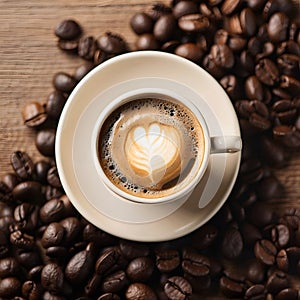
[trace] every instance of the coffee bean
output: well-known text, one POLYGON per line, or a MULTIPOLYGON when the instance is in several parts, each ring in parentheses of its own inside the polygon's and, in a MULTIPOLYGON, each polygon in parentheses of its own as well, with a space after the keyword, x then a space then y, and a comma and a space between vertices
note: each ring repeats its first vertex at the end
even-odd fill
POLYGON ((192 242, 194 247, 200 250, 206 249, 213 245, 215 242, 218 236, 219 231, 217 227, 217 226, 214 225, 210 223, 208 223, 198 228, 200 229, 193 233, 192 240, 192 242))
POLYGON ((64 228, 65 232, 64 241, 66 244, 73 243, 77 238, 81 232, 82 227, 79 220, 75 217, 68 217, 60 221, 60 225, 64 228))
POLYGON ((50 168, 47 173, 47 181, 50 185, 54 187, 59 188, 62 186, 60 180, 56 166, 54 166, 50 168))
POLYGON ((247 222, 244 222, 241 227, 241 231, 244 243, 246 244, 244 245, 250 246, 252 247, 256 242, 257 241, 262 238, 262 235, 258 228, 252 224, 247 222))
POLYGON ((236 11, 243 1, 239 0, 225 0, 222 5, 221 8, 221 12, 225 15, 229 15, 236 11))
POLYGON ((15 186, 12 192, 13 198, 17 201, 22 202, 37 203, 39 204, 43 202, 44 198, 44 196, 42 192, 42 187, 40 183, 36 181, 24 181, 15 186))
POLYGON ((127 280, 126 273, 122 270, 118 270, 120 271, 115 271, 115 272, 105 277, 101 285, 101 290, 106 293, 109 292, 113 293, 117 293, 121 290, 125 288, 128 284, 128 278, 127 280))
POLYGON ((203 59, 203 66, 207 72, 208 72, 213 76, 216 78, 221 78, 225 73, 223 69, 215 63, 215 61, 212 55, 213 54, 207 54, 203 59))
POLYGON ((24 107, 23 105, 22 113, 23 121, 26 126, 34 128, 39 126, 46 122, 47 116, 47 114, 45 108, 45 107, 42 103, 34 101, 34 102, 27 103, 24 107))
POLYGON ((148 15, 146 13, 140 12, 141 13, 137 13, 131 17, 130 22, 131 29, 137 34, 151 33, 153 29, 154 23, 152 18, 148 15))
POLYGON ((167 14, 163 15, 155 22, 153 30, 154 37, 159 41, 161 42, 165 42, 171 40, 172 40, 175 31, 177 27, 176 20, 172 14, 167 14))
POLYGON ((281 184, 276 177, 272 176, 269 176, 260 181, 258 185, 258 195, 260 199, 269 200, 275 199, 276 198, 280 198, 283 194, 283 188, 281 184))
POLYGON ((281 249, 278 253, 276 259, 277 266, 281 271, 288 272, 289 268, 289 261, 288 256, 285 249, 281 249))
POLYGON ((174 15, 176 19, 178 19, 183 16, 186 15, 190 14, 194 14, 198 12, 198 8, 196 3, 192 1, 180 1, 174 6, 173 11, 173 15, 174 15))
POLYGON ((248 77, 245 82, 245 92, 248 98, 253 100, 258 99, 256 100, 262 101, 264 98, 264 93, 263 86, 256 76, 252 75, 253 76, 248 77))
POLYGON ((78 49, 78 41, 76 40, 65 40, 59 39, 57 43, 58 48, 68 53, 72 53, 73 54, 77 53, 78 49))
POLYGON ((147 257, 140 257, 133 259, 128 265, 126 271, 126 273, 129 279, 134 282, 146 282, 151 276, 154 270, 154 264, 151 258, 147 257))
POLYGON ((269 266, 274 265, 277 253, 277 250, 275 246, 271 241, 264 239, 260 240, 255 243, 254 252, 257 259, 262 263, 269 266))
POLYGON ((122 253, 126 258, 130 260, 135 258, 138 257, 144 256, 148 256, 150 252, 149 245, 145 243, 138 243, 127 240, 121 240, 120 243, 120 249, 122 253))
POLYGON ((289 19, 284 13, 280 12, 273 14, 270 18, 267 29, 268 29, 268 34, 270 39, 274 42, 281 42, 286 40, 287 38, 287 32, 289 24, 289 19))
POLYGON ((89 275, 90 275, 93 268, 94 260, 93 253, 92 255, 91 251, 83 250, 72 257, 68 263, 65 269, 65 275, 68 280, 71 284, 79 284, 86 281, 89 275))
POLYGON ((247 267, 247 279, 254 283, 258 284, 263 283, 264 279, 265 281, 266 273, 266 266, 257 260, 254 260, 250 262, 250 263, 247 267))
POLYGON ((211 47, 211 54, 216 66, 224 68, 231 68, 234 64, 234 56, 230 48, 226 45, 220 45, 216 44, 211 47))
POLYGON ((183 57, 192 61, 196 63, 199 63, 203 55, 203 52, 196 44, 192 43, 184 43, 186 44, 182 44, 177 47, 176 48, 174 53, 179 56, 183 57))
POLYGON ((148 15, 155 21, 156 21, 163 15, 172 13, 172 9, 170 7, 163 3, 157 2, 159 3, 155 3, 149 7, 148 8, 146 11, 147 15, 148 15))
POLYGON ((55 148, 55 137, 56 133, 54 129, 43 129, 38 132, 36 136, 35 144, 38 150, 41 154, 45 156, 50 157, 54 156, 55 148))
POLYGON ((54 198, 58 198, 62 196, 64 193, 62 189, 60 188, 56 188, 49 185, 47 185, 45 189, 45 194, 46 200, 50 200, 54 198))
POLYGON ((58 199, 54 199, 47 201, 40 209, 40 218, 42 222, 47 224, 50 223, 58 221, 60 221, 64 215, 64 206, 63 201, 62 201, 58 199))
POLYGON ((8 258, 4 258, 0 259, 0 278, 2 278, 18 276, 20 271, 20 266, 16 259, 13 257, 6 257, 8 258))
POLYGON ((222 243, 221 247, 223 256, 230 259, 232 259, 237 258, 241 253, 243 249, 243 242, 241 234, 239 230, 239 229, 234 226, 230 226, 226 231, 224 234, 222 243))
POLYGON ((49 224, 43 234, 41 241, 41 243, 44 248, 48 248, 52 246, 60 245, 61 241, 62 242, 64 235, 64 229, 59 223, 55 222, 49 224))
POLYGON ((180 258, 179 253, 177 250, 169 249, 158 249, 155 251, 156 257, 156 265, 159 271, 162 272, 169 272, 174 270, 179 266, 180 262, 180 258))
POLYGON ((246 290, 244 299, 255 300, 263 300, 266 298, 266 294, 267 292, 264 286, 265 285, 257 284, 252 286, 246 290))
POLYGON ((48 97, 46 107, 47 115, 52 118, 54 119, 58 119, 67 100, 65 96, 62 92, 57 91, 53 91, 48 97))
POLYGON ((47 291, 43 294, 42 298, 43 297, 42 299, 45 300, 68 300, 64 297, 59 295, 52 294, 51 292, 47 291))
POLYGON ((11 156, 10 161, 11 159, 11 164, 14 170, 19 177, 24 180, 30 179, 32 175, 34 169, 34 165, 32 160, 29 155, 25 152, 19 151, 15 151, 11 156))
POLYGON ((242 30, 243 34, 247 35, 248 36, 253 36, 256 32, 257 30, 256 17, 253 11, 249 8, 244 8, 240 13, 239 17, 242 30))
POLYGON ((263 83, 269 86, 272 86, 279 81, 279 71, 277 67, 273 61, 267 58, 264 58, 259 61, 255 68, 255 73, 259 80, 263 83))
POLYGON ((106 293, 102 295, 96 300, 121 300, 121 299, 117 294, 111 293, 106 293))
POLYGON ((42 294, 42 290, 41 286, 33 281, 27 281, 23 283, 22 288, 22 295, 26 297, 30 300, 36 300, 41 299, 42 294))
POLYGON ((25 233, 23 233, 19 230, 16 230, 10 234, 10 243, 18 248, 26 250, 32 250, 35 244, 34 237, 25 233))
POLYGON ((41 274, 41 283, 44 288, 50 292, 57 293, 58 293, 62 292, 64 280, 64 274, 62 268, 58 265, 54 263, 47 263, 43 268, 41 274))
POLYGON ((21 284, 20 280, 15 277, 9 277, 2 279, 0 282, 0 297, 4 298, 5 299, 11 299, 16 296, 20 295, 21 291, 21 284))
POLYGON ((291 76, 287 75, 281 75, 280 78, 280 87, 284 89, 288 89, 289 93, 295 96, 299 95, 300 89, 300 80, 297 79, 291 76))
POLYGON ((164 286, 164 291, 167 296, 170 300, 184 300, 188 298, 192 293, 192 288, 190 284, 187 280, 180 276, 174 276, 169 278, 164 286))
POLYGON ((36 229, 38 222, 38 215, 39 211, 37 206, 27 203, 22 203, 15 208, 14 213, 14 218, 16 222, 16 226, 21 230, 25 231, 30 232, 36 229))
POLYGON ((71 93, 77 84, 76 80, 70 75, 64 72, 57 72, 53 77, 53 84, 54 86, 57 90, 67 94, 71 93))
POLYGON ((184 31, 189 33, 202 32, 203 32, 209 28, 211 24, 208 18, 202 14, 188 14, 179 18, 178 23, 179 28, 184 31))
POLYGON ((156 39, 153 34, 149 33, 146 33, 139 36, 136 41, 136 46, 137 50, 157 50, 160 48, 160 44, 159 43, 156 39))
POLYGON ((81 34, 82 30, 79 24, 79 23, 74 20, 68 19, 69 20, 64 20, 62 21, 56 26, 55 31, 56 36, 64 40, 70 40, 77 39, 81 34))
POLYGON ((210 263, 209 258, 205 256, 194 251, 186 250, 183 253, 182 263, 181 265, 183 270, 190 275, 198 277, 201 277, 209 275, 210 271, 210 263))
POLYGON ((282 290, 289 287, 289 281, 285 273, 281 271, 275 271, 268 279, 266 285, 267 291, 273 294, 277 294, 278 293, 282 290))
POLYGON ((290 240, 290 236, 289 229, 286 225, 282 224, 279 224, 272 227, 271 232, 271 237, 273 242, 277 248, 283 248, 288 245, 288 244, 290 240))
POLYGON ((90 62, 87 62, 83 64, 76 68, 75 72, 74 72, 73 76, 78 83, 87 73, 89 73, 94 67, 94 63, 90 62))
POLYGON ((274 216, 274 215, 268 204, 261 202, 255 202, 247 211, 247 217, 250 222, 256 226, 260 228, 260 227, 264 227, 272 223, 274 216))
POLYGON ((298 300, 299 298, 299 291, 296 289, 291 288, 287 288, 282 290, 275 296, 275 300, 298 300))
POLYGON ((123 37, 118 34, 110 32, 107 32, 97 38, 96 41, 97 47, 105 52, 109 54, 120 54, 125 52, 129 49, 128 48, 127 44, 123 37))
POLYGON ((244 293, 244 285, 240 282, 236 281, 225 276, 222 276, 220 279, 220 288, 222 293, 226 296, 230 298, 234 298, 241 297, 244 293))
POLYGON ((125 293, 125 296, 127 300, 143 299, 156 300, 157 298, 156 294, 155 293, 151 287, 145 284, 141 283, 133 283, 129 285, 125 293))
POLYGON ((96 49, 96 42, 93 36, 86 36, 88 37, 83 37, 79 39, 78 46, 78 55, 84 59, 89 60, 93 60, 94 58, 95 53, 96 49))
POLYGON ((284 74, 292 76, 297 77, 297 74, 299 74, 300 64, 300 55, 290 54, 285 53, 278 57, 277 58, 277 62, 280 69, 284 74))

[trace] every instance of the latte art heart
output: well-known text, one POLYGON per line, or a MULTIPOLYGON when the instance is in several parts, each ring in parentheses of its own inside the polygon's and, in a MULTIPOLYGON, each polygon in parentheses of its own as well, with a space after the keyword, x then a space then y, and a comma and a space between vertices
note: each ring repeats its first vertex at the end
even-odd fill
POLYGON ((167 182, 175 178, 180 174, 181 168, 181 155, 180 151, 182 142, 179 133, 174 127, 163 124, 156 123, 152 123, 147 126, 138 126, 131 129, 128 134, 125 145, 125 156, 130 166, 137 175, 143 177, 148 176, 152 186, 160 187, 167 182))

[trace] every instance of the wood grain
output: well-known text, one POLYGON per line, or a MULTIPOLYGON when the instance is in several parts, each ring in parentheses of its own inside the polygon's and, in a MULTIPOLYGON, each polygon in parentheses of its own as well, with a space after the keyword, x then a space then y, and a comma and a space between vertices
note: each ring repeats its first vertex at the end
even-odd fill
MULTIPOLYGON (((0 179, 6 172, 11 172, 10 161, 10 155, 13 151, 20 150, 26 151, 36 160, 41 157, 34 145, 35 132, 24 126, 22 121, 21 110, 25 103, 35 100, 40 101, 45 101, 48 95, 52 90, 52 77, 55 72, 60 71, 71 73, 83 61, 78 58, 72 57, 61 52, 56 46, 57 40, 53 33, 54 26, 62 19, 71 18, 78 20, 85 30, 85 34, 97 36, 108 30, 122 34, 132 46, 135 38, 128 25, 131 16, 136 12, 144 10, 152 1, 138 0, 50 0, 27 0, 20 1, 0 0, 0 179)), ((300 153, 293 155, 288 167, 275 172, 281 183, 285 186, 286 192, 284 197, 276 200, 278 207, 300 206, 300 153)), ((207 297, 202 299, 218 299, 215 297, 211 298, 207 297)))

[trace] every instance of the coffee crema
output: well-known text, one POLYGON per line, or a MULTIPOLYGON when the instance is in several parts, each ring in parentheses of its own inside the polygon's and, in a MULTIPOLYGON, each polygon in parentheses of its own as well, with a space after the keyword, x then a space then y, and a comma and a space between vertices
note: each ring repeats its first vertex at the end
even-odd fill
POLYGON ((101 166, 105 174, 114 185, 127 193, 138 197, 149 198, 157 198, 173 194, 184 187, 191 170, 196 167, 200 168, 204 154, 204 137, 201 125, 191 110, 177 101, 154 98, 145 98, 131 101, 119 107, 109 115, 102 126, 98 140, 98 155, 101 166))

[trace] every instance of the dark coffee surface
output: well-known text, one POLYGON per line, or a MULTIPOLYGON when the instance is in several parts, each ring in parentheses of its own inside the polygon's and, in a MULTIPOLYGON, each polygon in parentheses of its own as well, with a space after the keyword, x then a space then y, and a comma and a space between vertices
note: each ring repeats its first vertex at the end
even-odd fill
MULTIPOLYGON (((149 10, 149 2, 119 0, 102 3, 92 0, 84 2, 75 0, 68 4, 43 1, 1 1, 0 6, 1 59, 0 64, 0 172, 1 178, 0 257, 0 298, 17 299, 123 299, 119 291, 129 299, 142 295, 147 299, 186 299, 193 287, 193 299, 223 299, 228 296, 237 299, 297 299, 299 287, 299 211, 300 161, 299 154, 287 151, 287 147, 294 147, 298 142, 292 123, 299 129, 299 102, 290 99, 290 93, 299 95, 299 86, 294 75, 298 67, 299 48, 294 42, 298 26, 289 23, 289 30, 285 30, 286 18, 278 12, 291 16, 285 1, 250 0, 246 1, 230 1, 206 0, 200 7, 193 4, 177 5, 176 18, 181 17, 186 9, 191 14, 214 12, 213 18, 220 22, 219 10, 210 8, 215 5, 229 18, 235 16, 228 24, 227 33, 218 35, 219 43, 201 38, 197 42, 205 50, 195 53, 194 32, 215 32, 216 27, 203 30, 208 23, 206 19, 195 15, 181 19, 181 27, 191 31, 178 43, 170 30, 164 30, 157 25, 156 38, 151 34, 155 24, 146 23, 146 32, 136 37, 127 25, 134 13, 146 11, 154 18, 171 11, 160 5, 149 10), (244 145, 241 177, 244 183, 235 190, 234 196, 221 211, 218 218, 190 236, 175 241, 151 245, 121 241, 102 232, 79 217, 59 186, 52 160, 41 155, 35 146, 40 145, 43 153, 51 157, 53 132, 47 129, 56 127, 56 120, 63 97, 55 95, 47 105, 52 116, 45 125, 45 107, 35 103, 33 111, 27 110, 26 118, 22 119, 22 107, 32 101, 44 104, 53 92, 52 79, 56 72, 74 73, 85 61, 70 53, 78 52, 78 43, 70 40, 59 41, 58 46, 66 52, 62 52, 54 45, 58 42, 53 32, 59 21, 67 18, 78 19, 84 28, 84 37, 104 35, 95 48, 92 39, 81 40, 80 53, 85 59, 93 54, 97 62, 121 52, 126 48, 120 38, 103 33, 108 29, 122 34, 134 49, 136 40, 139 47, 159 49, 166 38, 172 38, 163 45, 163 49, 188 57, 192 60, 206 65, 233 98, 248 101, 238 103, 241 125, 251 136, 244 145), (272 35, 262 43, 250 37, 254 29, 252 14, 247 10, 241 11, 247 6, 253 10, 256 16, 262 16, 270 24, 256 29, 261 37, 272 35), (41 138, 36 142, 37 132, 22 125, 27 119, 33 127, 41 125, 41 138), (231 70, 232 60, 231 50, 237 57, 235 72, 231 70), (269 118, 270 110, 277 120, 274 127, 269 118), (14 155, 13 169, 10 164, 11 153, 22 152, 14 155), (80 288, 80 295, 73 296, 75 286, 80 288), (271 133, 260 142, 263 135, 260 130, 271 133), (231 45, 215 47, 211 50, 212 43, 231 45), (50 143, 40 142, 48 136, 50 143), (93 296, 101 288, 101 296, 93 296), (244 83, 248 90, 244 95, 244 83), (250 48, 244 52, 245 44, 250 48), (272 103, 274 95, 278 101, 272 103)), ((73 81, 61 75, 59 83, 69 84, 63 88, 69 89, 73 81)), ((76 78, 81 77, 84 70, 91 70, 89 63, 76 72, 76 78)), ((157 24, 175 25, 173 18, 165 18, 157 24)))

